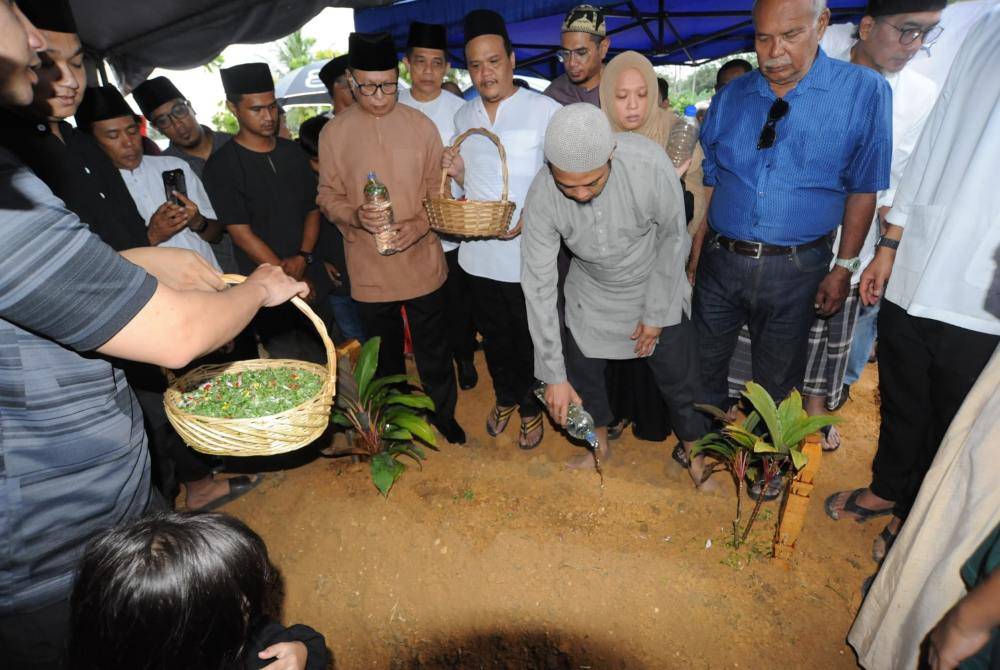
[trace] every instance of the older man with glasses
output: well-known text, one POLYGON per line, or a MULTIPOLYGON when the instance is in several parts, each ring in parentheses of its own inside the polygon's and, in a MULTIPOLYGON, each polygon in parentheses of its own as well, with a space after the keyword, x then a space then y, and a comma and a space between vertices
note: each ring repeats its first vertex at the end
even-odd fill
POLYGON ((566 71, 554 80, 543 93, 564 105, 585 101, 600 108, 599 86, 606 56, 610 45, 610 40, 607 36, 603 9, 589 5, 580 5, 570 10, 565 17, 560 38, 560 49, 555 53, 566 71))
POLYGON ((709 230, 697 269, 693 313, 701 338, 701 365, 706 401, 719 406, 726 401, 728 364, 742 326, 748 323, 752 339, 753 377, 778 401, 803 382, 809 332, 816 317, 829 318, 842 309, 849 290, 851 275, 860 264, 859 253, 875 212, 876 193, 889 186, 891 147, 891 95, 888 84, 876 72, 831 59, 818 46, 831 16, 823 0, 758 0, 753 9, 756 49, 761 69, 732 81, 715 96, 702 131, 704 183, 709 189, 709 230), (842 225, 842 233, 834 267, 831 271, 832 235, 842 225))
POLYGON ((465 443, 466 435, 454 417, 458 389, 448 338, 445 282, 448 272, 441 243, 431 229, 422 201, 426 196, 438 193, 443 147, 439 130, 428 116, 411 107, 397 103, 399 73, 397 53, 391 37, 384 33, 352 33, 349 38, 349 77, 358 102, 329 122, 321 132, 319 147, 320 177, 318 202, 326 218, 341 230, 352 291, 367 335, 380 337, 379 375, 406 373, 403 349, 403 321, 400 307, 404 306, 413 340, 415 360, 424 392, 435 401, 433 424, 450 443, 465 443), (371 172, 388 188, 392 206, 388 210, 366 203, 363 190, 371 172), (390 236, 392 249, 379 248, 375 234, 390 236))
MULTIPOLYGON (((150 124, 171 141, 162 154, 184 160, 198 177, 202 178, 205 165, 210 156, 232 139, 232 135, 222 131, 213 130, 206 126, 199 124, 193 106, 167 77, 160 76, 145 81, 133 90, 133 98, 150 124)), ((235 273, 238 269, 230 236, 225 232, 221 239, 210 246, 224 272, 235 273)))

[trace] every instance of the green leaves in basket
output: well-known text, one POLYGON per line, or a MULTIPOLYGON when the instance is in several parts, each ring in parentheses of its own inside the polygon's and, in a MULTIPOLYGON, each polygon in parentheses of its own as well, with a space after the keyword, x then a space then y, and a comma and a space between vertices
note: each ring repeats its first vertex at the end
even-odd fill
POLYGON ((220 375, 182 392, 178 404, 179 408, 191 414, 229 419, 252 418, 274 415, 291 409, 311 399, 321 390, 323 383, 321 376, 309 371, 293 368, 264 368, 220 375))

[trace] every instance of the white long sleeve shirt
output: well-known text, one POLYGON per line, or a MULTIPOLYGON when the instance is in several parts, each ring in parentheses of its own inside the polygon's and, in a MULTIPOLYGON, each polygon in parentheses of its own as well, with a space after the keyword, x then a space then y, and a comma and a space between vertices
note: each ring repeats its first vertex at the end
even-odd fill
MULTIPOLYGON (((416 100, 409 89, 400 89, 398 98, 398 102, 413 108, 425 114, 436 126, 441 137, 442 143, 447 148, 456 135, 455 130, 455 114, 466 103, 463 99, 443 89, 437 98, 429 102, 424 102, 416 100)), ((450 239, 446 239, 439 234, 443 251, 448 252, 458 248, 460 242, 450 239)))
MULTIPOLYGON (((519 88, 512 96, 500 102, 492 124, 480 97, 465 103, 455 115, 456 133, 461 133, 470 128, 484 128, 499 136, 506 152, 509 174, 509 199, 516 204, 510 227, 517 225, 529 187, 544 162, 544 136, 549 120, 562 106, 553 99, 533 91, 519 88)), ((491 239, 463 241, 459 251, 459 263, 464 270, 472 275, 503 282, 519 283, 521 270, 520 235, 510 240, 491 239)), ((462 143, 460 151, 465 163, 464 192, 468 200, 499 200, 502 190, 501 162, 496 147, 482 135, 472 135, 462 143)))
MULTIPOLYGON (((899 72, 884 75, 892 91, 892 155, 889 187, 877 193, 876 216, 860 251, 861 267, 852 277, 852 284, 858 284, 862 270, 874 259, 876 244, 880 233, 877 212, 881 206, 891 207, 901 178, 917 140, 936 100, 939 88, 931 81, 909 65, 899 72)), ((837 52, 830 53, 830 57, 850 62, 854 40, 837 52)), ((839 248, 839 228, 834 248, 839 248)))
POLYGON ((978 332, 1000 335, 1000 190, 995 183, 1000 166, 1000 77, 996 77, 996 65, 1000 60, 1000 5, 987 13, 968 36, 910 158, 888 217, 889 222, 905 228, 885 297, 914 316, 933 319, 978 332))
MULTIPOLYGON (((201 181, 187 163, 181 159, 169 156, 152 156, 146 155, 135 170, 120 169, 120 172, 140 214, 148 227, 152 216, 167 199, 162 178, 162 173, 169 170, 180 169, 184 171, 187 197, 195 203, 203 217, 211 219, 217 218, 216 214, 201 181)), ((158 246, 188 249, 194 251, 203 257, 216 269, 222 272, 210 244, 189 228, 185 227, 171 238, 163 242, 158 246)))

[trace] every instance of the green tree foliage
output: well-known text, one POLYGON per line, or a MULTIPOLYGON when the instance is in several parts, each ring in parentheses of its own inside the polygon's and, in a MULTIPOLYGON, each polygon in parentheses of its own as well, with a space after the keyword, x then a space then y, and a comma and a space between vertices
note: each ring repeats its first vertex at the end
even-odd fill
POLYGON ((284 69, 278 74, 281 76, 306 65, 315 60, 312 49, 316 42, 314 38, 302 36, 301 31, 296 31, 288 36, 278 43, 278 59, 284 69))
POLYGON ((225 101, 220 101, 217 106, 218 110, 212 117, 211 121, 213 129, 233 134, 238 133, 238 123, 234 115, 228 109, 225 104, 225 101))

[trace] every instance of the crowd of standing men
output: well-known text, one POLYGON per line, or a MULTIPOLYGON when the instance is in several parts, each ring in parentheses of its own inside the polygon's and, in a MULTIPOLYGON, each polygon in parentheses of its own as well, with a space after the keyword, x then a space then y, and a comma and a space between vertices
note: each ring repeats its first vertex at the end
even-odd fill
MULTIPOLYGON (((113 86, 87 87, 81 44, 68 3, 24 1, 3 6, 3 20, 22 23, 28 42, 8 59, 25 67, 4 73, 0 134, 6 238, 0 282, 0 347, 11 364, 0 369, 4 414, 0 490, 8 510, 1 530, 11 549, 0 565, 0 644, 50 653, 31 667, 59 667, 74 566, 93 533, 163 506, 184 486, 189 509, 212 510, 256 486, 260 476, 216 479, 219 464, 188 450, 164 418, 160 366, 179 368, 202 356, 252 358, 258 342, 271 356, 322 361, 323 348, 286 300, 302 294, 342 338, 380 337, 379 375, 405 373, 404 342, 408 331, 422 388, 436 403, 431 422, 449 443, 463 444, 467 435, 454 417, 458 393, 479 383, 472 356, 480 333, 496 401, 482 421, 491 437, 504 432, 516 412, 520 449, 535 449, 544 435, 543 407, 533 397, 536 381, 545 383, 546 410, 562 425, 573 402, 594 416, 601 458, 630 422, 637 435, 677 433, 676 458, 701 488, 714 485, 690 447, 709 427, 696 402, 728 407, 731 380, 755 379, 777 400, 800 388, 813 415, 840 408, 850 361, 871 349, 877 308, 882 417, 871 485, 829 497, 825 511, 834 520, 891 516, 872 553, 880 562, 898 535, 946 431, 1000 341, 994 276, 998 229, 974 202, 960 221, 935 204, 960 187, 941 170, 934 140, 924 131, 938 92, 930 81, 907 69, 910 59, 937 37, 944 0, 870 0, 850 49, 829 55, 821 46, 830 15, 822 0, 758 0, 753 11, 758 69, 741 60, 724 65, 692 158, 675 166, 665 151, 677 118, 648 58, 632 51, 613 56, 603 10, 584 4, 566 14, 558 54, 566 69, 542 94, 515 84, 515 53, 502 16, 475 9, 464 18, 464 56, 477 96, 467 102, 443 88, 449 60, 444 26, 413 22, 404 52, 413 87, 401 89, 396 45, 388 34, 351 33, 348 52, 321 70, 334 113, 304 122, 297 143, 280 136, 280 114, 268 65, 254 62, 220 71, 227 106, 240 124, 234 137, 201 125, 186 97, 165 77, 150 78, 132 91, 141 117, 113 86), (455 197, 498 201, 504 186, 499 155, 488 138, 471 134, 458 149, 454 138, 475 127, 494 132, 506 151, 514 223, 508 233, 492 239, 453 239, 433 233, 422 201, 438 192, 444 170, 455 197), (389 188, 392 209, 367 204, 362 192, 371 172, 389 188), (142 123, 153 125, 171 141, 161 156, 144 137, 142 123), (247 284, 220 293, 222 271, 250 275, 247 284), (176 174, 185 187, 165 194, 161 176, 176 174), (394 254, 381 254, 375 236, 390 238, 394 254), (147 434, 157 494, 151 494, 147 434)), ((962 101, 966 127, 955 126, 941 103, 934 133, 953 132, 949 149, 977 166, 995 142, 969 140, 990 123, 990 91, 962 101)), ((773 500, 781 491, 754 482, 751 495, 773 500)), ((832 431, 823 446, 835 450, 841 439, 832 431)))

